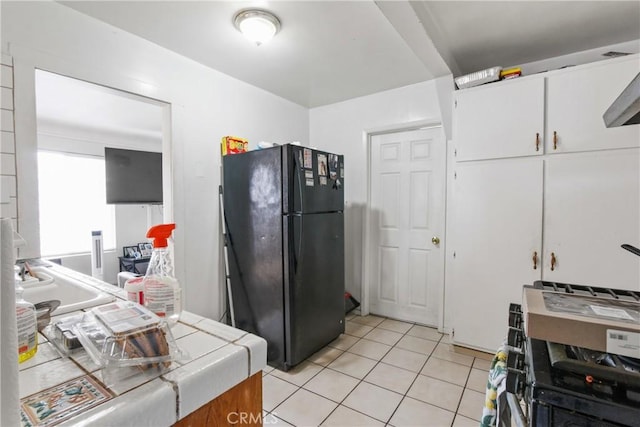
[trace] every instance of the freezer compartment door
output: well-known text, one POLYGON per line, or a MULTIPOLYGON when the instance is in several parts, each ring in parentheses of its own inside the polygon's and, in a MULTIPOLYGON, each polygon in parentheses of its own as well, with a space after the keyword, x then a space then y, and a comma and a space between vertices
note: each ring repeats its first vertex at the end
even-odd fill
POLYGON ((334 213, 284 216, 285 238, 290 249, 285 251, 285 264, 288 268, 289 272, 285 280, 285 312, 287 329, 286 346, 287 366, 294 366, 338 337, 344 330, 345 307, 344 300, 345 285, 344 280, 344 225, 343 213, 334 213))
POLYGON ((283 189, 283 213, 317 213, 343 211, 344 207, 344 160, 343 156, 299 146, 287 145, 283 147, 283 164, 284 168, 283 189))

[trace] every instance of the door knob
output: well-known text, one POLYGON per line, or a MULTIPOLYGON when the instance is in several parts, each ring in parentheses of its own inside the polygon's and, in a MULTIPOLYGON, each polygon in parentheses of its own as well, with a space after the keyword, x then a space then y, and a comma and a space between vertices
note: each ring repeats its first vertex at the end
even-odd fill
POLYGON ((440 242, 440 241, 439 237, 435 236, 431 238, 431 240, 434 245, 438 245, 440 242))

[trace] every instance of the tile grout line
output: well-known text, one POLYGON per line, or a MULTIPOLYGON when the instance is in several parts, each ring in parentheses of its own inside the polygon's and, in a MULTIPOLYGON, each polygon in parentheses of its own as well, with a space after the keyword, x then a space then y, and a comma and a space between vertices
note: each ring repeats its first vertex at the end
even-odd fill
MULTIPOLYGON (((405 332, 401 333, 396 330, 384 328, 380 326, 385 320, 396 320, 394 319, 384 318, 374 326, 368 324, 355 321, 353 319, 347 320, 355 323, 359 326, 367 326, 373 328, 361 336, 351 335, 345 331, 345 335, 357 339, 354 343, 345 349, 336 347, 326 346, 341 352, 337 357, 328 362, 326 366, 306 359, 310 364, 317 365, 322 368, 301 385, 296 384, 283 378, 273 375, 274 377, 283 381, 296 387, 295 391, 290 394, 281 402, 270 411, 263 409, 267 414, 278 415, 273 413, 302 388, 307 392, 337 404, 333 410, 324 418, 322 422, 326 422, 335 412, 341 406, 387 425, 396 413, 402 403, 408 396, 410 390, 413 386, 421 374, 428 378, 433 378, 421 372, 432 357, 469 368, 464 386, 462 386, 462 394, 457 406, 455 412, 421 400, 416 398, 416 400, 452 413, 454 414, 452 424, 457 417, 459 408, 471 374, 476 357, 472 355, 471 366, 440 358, 434 355, 436 350, 440 344, 444 344, 443 340, 444 334, 440 334, 438 341, 418 336, 408 334, 416 326, 422 326, 415 323, 403 322, 411 325, 405 332), (398 404, 387 421, 383 421, 372 416, 345 405, 343 404, 358 386, 365 383, 402 396, 398 404), (345 375, 358 381, 351 391, 339 402, 324 396, 311 390, 306 389, 304 386, 327 369, 345 375), (405 393, 400 393, 382 386, 365 380, 365 379, 380 363, 384 363, 395 368, 401 369, 408 372, 415 373, 416 375, 405 393), (350 349, 363 339, 383 345, 390 345, 386 343, 373 340, 365 337, 377 329, 378 330, 397 333, 401 334, 400 338, 378 359, 373 359, 369 357, 351 352, 350 349), (362 379, 330 367, 331 364, 347 352, 353 355, 362 357, 376 362, 364 375, 362 379), (395 348, 428 357, 417 372, 412 371, 402 367, 389 364, 381 361, 395 348), (435 342, 434 348, 427 354, 396 346, 406 336, 422 339, 428 341, 435 342)), ((443 381, 457 386, 461 385, 444 380, 443 381)), ((275 370, 273 370, 263 376, 272 375, 275 370)), ((290 423, 285 418, 277 417, 288 423, 290 423)))
MULTIPOLYGON (((302 385, 303 386, 299 386, 295 385, 299 388, 291 394, 275 407, 273 411, 274 411, 288 400, 292 396, 296 393, 301 389, 303 389, 308 392, 328 400, 334 403, 336 403, 335 401, 312 391, 305 388, 304 387, 306 384, 318 375, 324 370, 329 369, 333 371, 350 377, 358 380, 358 383, 354 387, 336 406, 322 421, 320 424, 324 423, 341 405, 351 410, 353 410, 375 420, 380 421, 375 418, 342 404, 348 397, 365 379, 358 378, 348 374, 329 368, 329 365, 339 358, 345 353, 349 351, 347 350, 352 347, 363 338, 348 334, 345 331, 345 334, 359 339, 345 350, 337 349, 342 351, 342 354, 330 362, 319 371, 302 385)), ((375 367, 379 362, 379 361, 365 374, 365 378, 375 367)), ((285 419, 278 417, 286 422, 290 422, 285 419)), ((392 346, 385 355, 394 347, 392 346)), ((361 356, 354 353, 349 353, 354 355, 361 356)), ((277 379, 279 377, 274 375, 277 379)), ((372 329, 373 331, 377 326, 372 329)), ((316 364, 310 361, 308 362, 316 364)), ((283 381, 287 381, 284 378, 283 381)), ((378 325, 382 323, 381 321, 378 325)), ((360 357, 365 357, 364 355, 360 357)), ((372 360, 374 359, 366 358, 372 360)), ((385 424, 387 423, 382 422, 385 424)), ((354 322, 357 323, 359 322, 354 322)), ((364 325, 367 326, 369 325, 364 325)))
MULTIPOLYGON (((463 391, 458 402, 455 413, 457 417, 459 411, 464 394, 465 390, 467 390, 467 386, 473 368, 471 367, 467 376, 464 387, 463 386, 463 391)), ((453 422, 455 422, 455 416, 452 422, 452 426, 453 426, 453 422)), ((472 361, 472 365, 476 358, 474 356, 474 360, 472 361)), ((461 414, 461 416, 465 416, 463 415, 461 414)))
MULTIPOLYGON (((400 405, 406 397, 413 398, 407 395, 421 374, 422 371, 431 357, 437 346, 442 340, 442 335, 436 345, 427 357, 427 358, 418 372, 416 376, 412 382, 403 396, 402 399, 392 414, 387 422, 387 424, 389 423, 399 408, 400 405)), ((426 401, 425 403, 429 404, 426 401)), ((419 401, 419 399, 415 399, 419 401)), ((455 414, 454 417, 455 420, 455 414)), ((431 405, 434 406, 436 405, 431 405)))
MULTIPOLYGON (((325 417, 321 424, 327 421, 328 418, 341 406, 343 406, 349 409, 364 415, 368 417, 377 421, 381 421, 385 426, 388 422, 382 421, 372 416, 345 405, 343 405, 344 401, 352 394, 354 390, 364 382, 364 378, 372 372, 380 362, 395 346, 395 345, 389 348, 386 353, 382 356, 380 360, 376 361, 376 365, 375 363, 372 368, 364 374, 363 378, 358 378, 359 381, 352 390, 348 393, 347 394, 333 411, 325 417)), ((380 322, 370 331, 367 334, 371 332, 377 328, 382 323, 389 318, 382 318, 384 319, 380 322)), ((358 341, 358 342, 362 339, 365 337, 361 337, 358 341)), ((350 347, 349 348, 353 347, 357 342, 350 347)), ((348 349, 344 351, 348 353, 348 349)), ((350 354, 354 354, 356 353, 352 353, 350 354)), ((383 329, 385 328, 380 328, 383 329)), ((361 356, 364 357, 366 356, 361 356)))
MULTIPOLYGON (((408 335, 409 331, 418 324, 412 323, 411 322, 411 326, 406 332, 402 333, 402 336, 387 352, 365 376, 366 377, 370 373, 377 367, 379 363, 385 363, 381 361, 392 349, 396 348, 414 353, 427 356, 427 358, 418 371, 417 370, 416 376, 412 382, 409 386, 407 390, 402 396, 400 401, 392 413, 387 421, 381 421, 386 425, 388 425, 390 421, 393 417, 397 411, 403 400, 408 397, 408 393, 411 388, 420 375, 426 364, 431 357, 437 346, 441 341, 443 336, 442 333, 436 344, 429 354, 427 355, 423 353, 417 352, 399 347, 396 347, 397 345, 404 337, 409 336, 417 338, 425 339, 420 337, 416 337, 412 335, 408 335)), ((399 394, 399 393, 376 384, 369 383, 368 383, 389 391, 399 394)), ((380 322, 374 329, 378 328, 383 322, 380 322)), ((364 378, 363 378, 358 385, 363 382, 366 382, 364 378)), ((390 365, 398 368, 403 369, 394 365, 390 365)), ((389 330, 384 328, 379 328, 383 330, 389 330)), ((445 407, 441 409, 446 410, 445 407)), ((391 332, 397 332, 396 330, 391 332)), ((429 341, 434 341, 432 340, 426 340, 429 341)), ((389 320, 394 320, 393 318, 389 320)), ((373 331, 372 329, 369 333, 373 331)), ((413 372, 412 370, 408 372, 413 372)), ((431 406, 436 406, 435 404, 431 406)), ((421 401, 418 398, 417 400, 421 401)), ((429 404, 426 401, 425 403, 429 404)), ((372 418, 376 419, 373 416, 372 418)), ((385 320, 387 319, 389 318, 385 318, 385 320)), ((455 420, 455 413, 454 418, 455 420)), ((404 322, 407 323, 409 322, 404 322)), ((349 408, 352 409, 354 408, 349 408)))
MULTIPOLYGON (((362 412, 356 410, 350 407, 342 404, 353 392, 358 386, 364 382, 371 385, 378 387, 384 390, 392 392, 398 394, 402 394, 392 390, 388 389, 379 385, 370 383, 364 380, 380 363, 383 363, 382 360, 392 350, 396 347, 397 343, 405 337, 408 333, 416 324, 414 323, 410 323, 411 327, 406 330, 394 345, 390 347, 388 351, 378 360, 377 360, 375 365, 369 370, 354 388, 351 392, 347 394, 343 400, 338 406, 344 406, 348 408, 357 412, 362 413, 362 412)), ((371 418, 382 422, 385 426, 388 425, 393 416, 396 412, 411 387, 420 374, 419 370, 418 373, 409 387, 398 403, 398 404, 386 421, 383 421, 370 415, 363 414, 371 418)), ((378 325, 373 328, 369 333, 378 328, 389 331, 388 330, 379 326, 386 320, 393 320, 395 319, 384 318, 384 320, 378 323, 378 325)), ((401 332, 390 330, 393 332, 399 333, 401 332)), ((424 368, 425 361, 421 369, 424 368)), ((430 354, 435 350, 435 345, 434 348, 430 354)), ((323 422, 331 415, 330 413, 329 415, 323 422)), ((428 355, 427 360, 429 359, 430 355, 428 355)), ((408 321, 403 323, 409 323, 408 321)), ((360 338, 364 340, 364 337, 360 338)), ((413 353, 422 354, 415 352, 413 353)), ((354 352, 350 354, 355 354, 354 352)), ((366 357, 365 355, 361 357, 366 357)), ((347 349, 345 352, 349 350, 347 349)), ((411 350, 406 350, 409 351, 411 350)), ((372 360, 374 359, 369 359, 372 360)), ((394 365, 389 365, 392 366, 394 365)), ((335 413, 335 408, 334 411, 335 413)))
MULTIPOLYGON (((440 338, 436 341, 436 345, 432 351, 427 355, 427 359, 417 373, 416 377, 407 390, 407 391, 403 396, 401 403, 407 397, 414 399, 434 407, 439 408, 448 412, 452 412, 454 415, 454 421, 458 414, 458 410, 461 402, 462 396, 467 388, 466 385, 472 369, 473 369, 473 363, 477 357, 472 356, 471 366, 469 366, 459 363, 440 358, 434 355, 434 353, 440 343, 445 344, 441 341, 445 334, 441 334, 440 338), (467 375, 467 379, 464 386, 460 386, 460 384, 453 383, 449 381, 443 380, 439 380, 462 388, 462 393, 459 401, 455 411, 451 411, 450 409, 444 408, 429 402, 425 402, 419 399, 416 399, 408 395, 408 393, 411 388, 420 375, 422 375, 428 378, 438 379, 427 375, 423 375, 422 371, 431 357, 448 362, 453 363, 457 365, 469 368, 469 372, 467 375)), ((417 338, 424 339, 428 341, 434 341, 432 340, 423 338, 407 334, 414 326, 423 326, 413 323, 411 328, 406 331, 398 341, 398 342, 406 336, 417 338)), ((389 351, 390 351, 394 348, 402 349, 403 350, 418 354, 425 355, 424 353, 421 353, 399 347, 396 347, 397 341, 389 351)), ((379 385, 367 382, 368 383, 392 392, 397 393, 397 392, 388 389, 379 385)), ((381 358, 374 366, 367 374, 367 375, 380 363, 384 363, 381 358)), ((389 419, 386 423, 387 425, 399 407, 400 403, 398 406, 389 419)), ((378 328, 378 326, 383 322, 380 322, 374 329, 378 328)), ((366 382, 364 378, 360 382, 366 382)), ((394 365, 390 365, 398 368, 403 369, 394 365)), ((389 329, 381 328, 380 329, 387 330, 389 329)), ((396 330, 391 332, 397 332, 396 330)), ((364 340, 364 337, 360 338, 364 340)), ((373 331, 372 329, 369 333, 373 331)), ((366 357, 365 355, 361 357, 366 357)))
MULTIPOLYGON (((274 375, 273 376, 297 387, 295 391, 289 395, 273 409, 270 413, 274 412, 276 409, 282 405, 295 394, 302 389, 310 393, 312 393, 330 401, 335 402, 310 390, 305 389, 304 385, 310 382, 314 378, 327 368, 327 367, 315 363, 309 360, 309 363, 323 367, 317 373, 312 376, 301 385, 294 384, 287 380, 274 375)), ((278 418, 290 424, 296 426, 285 419, 280 417, 276 414, 273 414, 278 418)), ((271 375, 271 371, 270 373, 266 375, 271 375)), ((307 361, 307 359, 304 360, 307 361)))

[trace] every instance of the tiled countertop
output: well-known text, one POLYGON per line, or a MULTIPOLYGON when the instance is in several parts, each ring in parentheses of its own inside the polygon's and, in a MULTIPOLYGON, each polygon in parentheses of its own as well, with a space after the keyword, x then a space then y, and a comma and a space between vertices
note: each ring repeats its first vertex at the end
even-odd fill
MULTIPOLYGON (((111 385, 105 383, 102 371, 83 350, 77 350, 67 358, 60 355, 52 343, 40 333, 38 351, 35 357, 19 365, 20 399, 80 376, 90 374, 104 384, 114 395, 111 400, 80 413, 58 425, 67 426, 99 425, 104 426, 169 426, 266 367, 266 341, 260 337, 189 312, 183 312, 179 322, 171 330, 178 346, 189 354, 189 360, 175 362, 163 373, 140 373, 111 385)), ((60 270, 115 296, 124 299, 124 291, 114 286, 69 270, 60 270)))

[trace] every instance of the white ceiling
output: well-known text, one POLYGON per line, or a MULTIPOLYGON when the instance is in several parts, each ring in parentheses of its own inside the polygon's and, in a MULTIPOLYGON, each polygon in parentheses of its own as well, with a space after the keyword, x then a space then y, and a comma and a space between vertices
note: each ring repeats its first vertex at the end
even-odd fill
POLYGON ((497 2, 477 1, 221 1, 62 1, 69 7, 137 35, 210 67, 307 107, 319 106, 427 80, 447 74, 461 75, 493 66, 510 66, 627 41, 640 39, 640 1, 508 1, 497 2), (258 47, 249 43, 235 30, 232 21, 236 11, 253 6, 268 9, 280 18, 283 30, 269 43, 258 47))
MULTIPOLYGON (((429 13, 435 25, 426 29, 434 40, 439 40, 438 47, 441 53, 451 52, 454 63, 449 65, 455 76, 466 74, 494 66, 513 66, 620 43, 640 39, 640 1, 431 1, 415 2, 418 13, 423 10, 429 13), (456 63, 460 70, 454 70, 456 63)), ((640 43, 635 43, 635 51, 629 53, 637 53, 640 43)))
MULTIPOLYGON (((512 66, 630 41, 631 51, 640 51, 640 1, 399 1, 60 1, 66 6, 144 38, 219 71, 307 107, 312 108, 415 83, 452 73, 456 76, 494 66, 512 66), (232 21, 236 12, 249 7, 269 9, 280 18, 283 30, 270 42, 258 47, 245 40, 234 28, 232 21)), ((90 91, 91 107, 74 100, 73 88, 49 76, 38 87, 38 106, 39 120, 82 123, 86 126, 126 128, 141 134, 157 131, 157 111, 144 107, 132 113, 125 106, 126 100, 103 89, 90 91), (116 111, 106 124, 104 111, 116 111), (69 98, 61 109, 60 101, 69 98), (48 82, 57 87, 46 88, 48 82)), ((86 83, 66 82, 80 91, 87 89, 86 83)))

